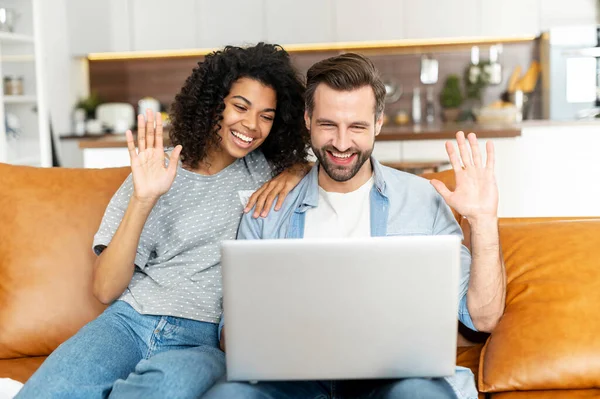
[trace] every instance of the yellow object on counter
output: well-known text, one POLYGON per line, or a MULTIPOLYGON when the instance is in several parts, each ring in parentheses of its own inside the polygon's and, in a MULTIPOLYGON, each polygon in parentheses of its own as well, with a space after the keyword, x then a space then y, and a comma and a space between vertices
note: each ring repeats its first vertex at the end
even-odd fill
POLYGON ((484 108, 495 109, 500 109, 514 106, 512 103, 503 101, 502 100, 498 100, 490 104, 486 107, 484 108))
POLYGON ((167 112, 160 112, 162 118, 163 124, 163 126, 166 126, 170 124, 170 120, 169 115, 167 112))
POLYGON ((519 85, 521 89, 524 93, 529 93, 533 92, 536 86, 540 72, 541 68, 539 62, 534 60, 531 64, 524 77, 520 80, 519 85))
POLYGON ((410 121, 410 119, 408 113, 405 111, 399 111, 396 115, 394 119, 394 122, 398 125, 404 125, 409 123, 410 121))
POLYGON ((538 80, 541 69, 541 67, 538 61, 534 60, 530 65, 528 69, 525 74, 521 77, 521 66, 516 66, 509 80, 507 90, 509 93, 513 93, 519 90, 525 93, 530 93, 534 91, 538 80))

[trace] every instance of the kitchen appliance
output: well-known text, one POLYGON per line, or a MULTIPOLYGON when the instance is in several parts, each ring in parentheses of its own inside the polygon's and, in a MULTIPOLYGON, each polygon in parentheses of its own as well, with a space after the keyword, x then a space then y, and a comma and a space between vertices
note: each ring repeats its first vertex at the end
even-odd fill
POLYGON ((86 133, 90 135, 100 135, 104 133, 103 126, 103 125, 100 120, 96 119, 88 119, 85 124, 86 128, 86 133))
POLYGON ((152 97, 144 97, 138 101, 138 114, 145 115, 147 109, 150 109, 153 113, 160 112, 160 102, 156 99, 152 97))
POLYGON ((591 25, 576 27, 563 27, 552 29, 542 35, 541 50, 542 76, 543 118, 558 120, 569 120, 597 114, 600 104, 600 26, 591 25))
POLYGON ((135 111, 133 106, 128 103, 105 103, 98 106, 96 110, 96 117, 102 124, 106 128, 110 131, 116 133, 124 133, 135 124, 135 111))

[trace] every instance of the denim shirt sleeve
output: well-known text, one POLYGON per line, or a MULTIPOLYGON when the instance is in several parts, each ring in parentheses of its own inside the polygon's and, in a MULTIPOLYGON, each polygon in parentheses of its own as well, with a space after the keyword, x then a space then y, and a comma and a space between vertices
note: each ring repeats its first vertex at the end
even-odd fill
POLYGON ((254 209, 251 210, 251 211, 243 215, 240 224, 238 228, 237 239, 239 240, 243 240, 262 239, 262 230, 264 219, 260 217, 256 219, 252 217, 254 209))
MULTIPOLYGON (((467 293, 470 276, 471 255, 468 249, 463 245, 461 246, 460 263, 459 290, 459 303, 458 318, 464 325, 473 330, 477 331, 470 316, 467 305, 467 293)), ((453 214, 450 208, 445 202, 442 197, 438 194, 436 199, 438 207, 434 223, 433 232, 436 235, 457 235, 464 239, 462 231, 453 214)))

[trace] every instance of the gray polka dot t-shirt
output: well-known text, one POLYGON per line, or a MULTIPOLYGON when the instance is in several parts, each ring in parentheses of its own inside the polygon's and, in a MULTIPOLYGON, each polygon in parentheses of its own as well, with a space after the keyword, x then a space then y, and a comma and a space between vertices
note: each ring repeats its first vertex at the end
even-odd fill
MULTIPOLYGON (((160 198, 147 219, 141 235, 135 261, 136 268, 130 284, 120 299, 126 301, 141 314, 166 315, 214 323, 218 323, 221 315, 221 296, 220 243, 224 240, 235 239, 245 202, 244 194, 257 189, 272 176, 272 170, 261 151, 255 151, 244 158, 238 160, 217 174, 207 176, 188 171, 178 166, 177 175, 171 189, 160 198)), ((111 199, 93 243, 94 250, 98 256, 110 242, 122 219, 133 191, 133 182, 131 174, 111 199)))

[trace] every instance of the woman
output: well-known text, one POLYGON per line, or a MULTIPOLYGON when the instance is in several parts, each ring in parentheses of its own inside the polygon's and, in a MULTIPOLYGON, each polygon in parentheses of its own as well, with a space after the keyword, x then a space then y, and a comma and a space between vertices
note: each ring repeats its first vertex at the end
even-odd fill
POLYGON ((281 200, 304 174, 308 134, 303 122, 304 88, 285 51, 278 46, 261 43, 249 48, 229 47, 209 55, 193 71, 173 103, 171 139, 175 147, 166 161, 163 149, 161 118, 150 113, 138 117, 138 153, 131 132, 127 132, 132 172, 111 200, 94 240, 94 249, 98 255, 93 285, 94 295, 105 304, 111 304, 106 311, 58 348, 24 386, 18 398, 98 398, 102 397, 153 398, 195 398, 200 396, 225 373, 224 356, 218 347, 217 328, 221 312, 220 241, 234 238, 247 196, 279 172, 286 169, 275 182, 263 188, 259 208, 269 209, 274 196, 279 194, 281 200))

